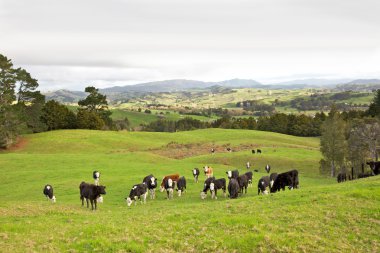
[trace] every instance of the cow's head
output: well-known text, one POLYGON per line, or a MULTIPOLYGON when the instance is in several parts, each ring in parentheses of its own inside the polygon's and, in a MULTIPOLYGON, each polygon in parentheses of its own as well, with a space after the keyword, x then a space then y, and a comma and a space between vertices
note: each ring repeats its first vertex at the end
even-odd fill
POLYGON ((201 191, 200 196, 203 201, 207 196, 207 193, 203 191, 201 191))
POLYGON ((131 198, 129 197, 127 198, 126 199, 126 200, 128 207, 131 206, 132 202, 133 202, 131 198))
POLYGON ((233 178, 232 177, 232 171, 227 171, 226 174, 227 174, 229 179, 233 178))
POLYGON ((204 166, 204 173, 206 174, 208 171, 208 166, 206 166, 208 165, 204 166))
POLYGON ((100 194, 105 195, 106 193, 105 188, 107 187, 105 186, 97 186, 98 192, 100 194))
POLYGON ((155 186, 157 181, 158 180, 154 177, 152 177, 150 178, 151 182, 151 186, 155 186))
POLYGON ((56 201, 56 196, 55 198, 54 194, 51 200, 54 204, 56 201))

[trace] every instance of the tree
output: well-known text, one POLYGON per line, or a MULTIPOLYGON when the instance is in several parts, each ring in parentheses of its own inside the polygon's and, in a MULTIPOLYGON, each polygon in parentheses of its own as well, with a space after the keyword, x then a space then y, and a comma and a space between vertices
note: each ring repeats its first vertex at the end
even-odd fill
POLYGON ((378 116, 376 117, 380 117, 380 89, 378 89, 375 94, 375 96, 372 103, 370 105, 367 111, 367 114, 373 117, 378 116))
POLYGON ((321 133, 322 135, 320 141, 320 149, 325 161, 330 164, 330 174, 333 178, 336 173, 336 166, 338 165, 342 166, 344 161, 346 146, 345 133, 346 125, 345 121, 341 118, 339 113, 334 105, 332 105, 331 110, 328 117, 323 123, 321 127, 321 133))
POLYGON ((37 80, 31 77, 30 73, 23 69, 20 68, 16 70, 17 83, 19 87, 18 90, 18 101, 19 105, 21 103, 25 104, 26 102, 30 102, 33 100, 38 99, 41 95, 39 91, 36 91, 38 84, 37 80))
POLYGON ((77 127, 80 129, 87 129, 100 130, 104 129, 105 125, 105 123, 103 119, 95 112, 82 109, 79 109, 79 110, 77 114, 77 127))
POLYGON ((49 100, 44 106, 42 110, 41 121, 45 123, 47 126, 47 130, 66 129, 75 128, 76 124, 76 115, 65 106, 54 100, 49 100))

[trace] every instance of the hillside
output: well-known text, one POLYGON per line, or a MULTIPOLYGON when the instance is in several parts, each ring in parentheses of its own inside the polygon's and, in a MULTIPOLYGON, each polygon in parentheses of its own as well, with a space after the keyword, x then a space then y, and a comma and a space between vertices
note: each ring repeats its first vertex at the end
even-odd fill
POLYGON ((26 247, 29 251, 45 252, 80 251, 99 252, 286 252, 377 252, 380 246, 378 235, 380 219, 380 178, 376 177, 339 184, 333 179, 320 176, 318 172, 318 162, 320 158, 318 138, 304 138, 266 132, 237 130, 207 129, 194 131, 171 133, 125 132, 77 130, 54 131, 24 136, 23 144, 10 151, 0 153, 3 179, 0 185, 0 243, 2 252, 25 252, 26 247), (248 194, 236 200, 225 199, 220 191, 217 200, 201 200, 199 194, 203 186, 203 173, 198 184, 193 181, 191 171, 194 167, 213 166, 216 178, 226 177, 225 170, 238 167, 241 172, 245 172, 244 164, 248 161, 260 172, 254 172, 253 187, 248 189, 248 194), (160 179, 167 174, 177 172, 186 177, 188 185, 186 194, 179 199, 176 195, 173 200, 166 200, 164 193, 156 192, 157 200, 148 199, 146 204, 128 208, 124 200, 133 184, 141 182, 142 178, 151 173, 160 179), (257 196, 257 180, 264 175, 264 165, 270 163, 274 173, 296 168, 300 171, 300 190, 286 191, 266 196, 257 196), (92 182, 92 170, 100 170, 102 174, 100 181, 107 186, 103 202, 95 213, 80 206, 78 186, 81 181, 92 182), (42 187, 47 183, 53 184, 57 201, 54 205, 46 200, 42 193, 42 187), (260 148, 263 152, 260 156, 251 153, 252 148, 260 148), (216 147, 216 155, 210 154, 210 147, 216 147), (226 147, 231 147, 234 152, 225 152, 226 147))

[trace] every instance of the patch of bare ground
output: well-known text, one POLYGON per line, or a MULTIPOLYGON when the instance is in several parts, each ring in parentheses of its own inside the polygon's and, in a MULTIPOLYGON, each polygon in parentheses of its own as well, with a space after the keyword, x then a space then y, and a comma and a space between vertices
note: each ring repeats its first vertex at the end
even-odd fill
POLYGON ((0 149, 0 151, 16 151, 24 149, 27 144, 28 144, 28 140, 26 138, 20 137, 19 137, 16 142, 7 148, 5 149, 0 149))

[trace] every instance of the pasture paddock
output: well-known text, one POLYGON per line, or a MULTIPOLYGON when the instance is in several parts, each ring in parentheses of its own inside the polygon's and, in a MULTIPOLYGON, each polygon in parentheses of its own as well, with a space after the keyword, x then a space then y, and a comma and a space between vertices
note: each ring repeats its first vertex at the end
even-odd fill
POLYGON ((250 252, 379 252, 380 210, 380 177, 374 177, 337 184, 335 178, 326 178, 318 175, 319 139, 297 137, 258 131, 238 130, 206 129, 194 131, 173 133, 110 132, 82 130, 64 130, 24 136, 24 146, 16 150, 0 153, 0 166, 2 170, 0 189, 0 252, 60 252, 64 251, 79 252, 250 252), (231 200, 220 194, 217 200, 211 200, 209 193, 207 200, 201 200, 200 195, 205 177, 201 172, 198 185, 192 180, 187 180, 187 193, 180 198, 175 195, 173 200, 166 200, 166 193, 157 191, 155 200, 147 199, 147 204, 128 207, 124 199, 134 184, 141 183, 145 176, 152 174, 160 181, 164 175, 178 173, 188 179, 192 178, 191 169, 207 165, 213 168, 215 178, 226 178, 225 170, 239 168, 242 173, 247 171, 245 164, 248 158, 251 162, 251 170, 260 169, 253 176, 253 187, 239 199, 231 200), (269 162, 272 168, 270 172, 282 172, 295 168, 299 170, 300 189, 263 196, 257 196, 256 184, 260 177, 267 174, 263 167, 269 162), (167 146, 171 142, 182 144, 207 144, 223 145, 228 143, 232 148, 247 145, 247 149, 236 152, 223 152, 199 154, 179 159, 162 156, 153 151, 167 146), (95 212, 81 207, 78 188, 81 181, 92 182, 92 173, 95 169, 101 171, 101 184, 107 186, 107 193, 95 212), (58 201, 53 205, 42 195, 42 187, 48 183, 53 186, 58 201), (263 154, 257 156, 251 155, 250 143, 263 149, 263 154))

